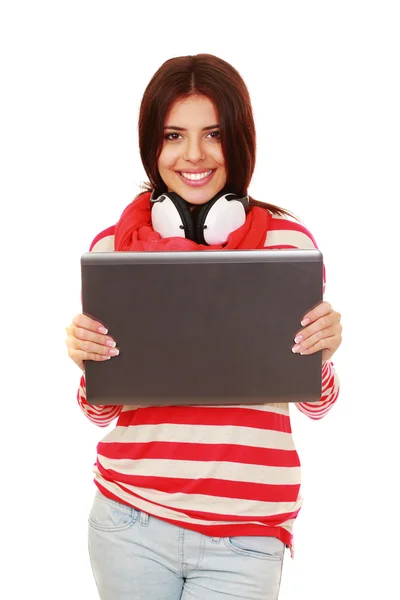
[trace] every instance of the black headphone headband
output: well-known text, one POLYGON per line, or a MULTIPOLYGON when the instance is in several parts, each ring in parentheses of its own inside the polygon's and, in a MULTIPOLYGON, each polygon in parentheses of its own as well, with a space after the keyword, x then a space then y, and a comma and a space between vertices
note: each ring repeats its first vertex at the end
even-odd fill
MULTIPOLYGON (((249 195, 246 195, 241 198, 232 192, 221 191, 206 203, 198 206, 204 206, 219 199, 220 197, 225 196, 228 201, 235 200, 242 202, 242 203, 247 210, 249 204, 249 195)), ((151 192, 150 202, 152 203, 162 201, 163 197, 175 198, 179 201, 189 203, 180 196, 174 192, 164 192, 157 194, 155 189, 151 192)))

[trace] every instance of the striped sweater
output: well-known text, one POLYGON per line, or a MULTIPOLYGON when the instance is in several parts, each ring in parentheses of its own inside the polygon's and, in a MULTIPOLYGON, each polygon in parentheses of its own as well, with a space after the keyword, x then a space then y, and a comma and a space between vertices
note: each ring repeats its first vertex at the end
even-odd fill
MULTIPOLYGON (((221 537, 240 535, 269 535, 277 537, 291 548, 293 524, 302 505, 300 461, 293 441, 288 404, 213 406, 136 407, 130 406, 92 406, 86 402, 85 377, 82 376, 78 393, 78 403, 89 420, 101 427, 109 426, 117 417, 116 426, 97 445, 97 461, 93 468, 96 483, 102 494, 177 525, 211 536, 221 537)), ((266 248, 291 248, 308 249, 317 247, 314 238, 304 226, 289 218, 273 215, 265 243, 266 248)), ((293 403, 301 412, 313 419, 320 419, 329 411, 338 397, 339 383, 332 362, 326 362, 322 368, 322 393, 320 401, 315 403, 293 403)), ((110 227, 99 234, 92 242, 90 251, 114 251, 114 227, 110 227)))

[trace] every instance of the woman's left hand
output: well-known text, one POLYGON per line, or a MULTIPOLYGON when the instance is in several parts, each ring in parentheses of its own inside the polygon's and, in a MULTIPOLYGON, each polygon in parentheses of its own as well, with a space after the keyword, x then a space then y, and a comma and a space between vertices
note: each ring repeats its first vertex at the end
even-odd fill
POLYGON ((294 339, 295 343, 292 349, 293 352, 307 355, 322 350, 322 360, 323 364, 332 357, 334 353, 340 346, 342 339, 342 335, 341 314, 333 310, 329 302, 323 301, 304 316, 301 324, 304 328, 297 333, 294 339))

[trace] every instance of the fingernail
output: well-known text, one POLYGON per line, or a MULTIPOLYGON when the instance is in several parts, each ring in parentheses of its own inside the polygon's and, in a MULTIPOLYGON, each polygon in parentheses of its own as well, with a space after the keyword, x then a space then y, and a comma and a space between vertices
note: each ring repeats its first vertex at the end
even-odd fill
POLYGON ((301 321, 301 325, 304 326, 308 325, 311 321, 308 317, 306 318, 301 321))
POLYGON ((112 348, 114 348, 116 346, 116 342, 110 339, 106 340, 106 345, 112 348))
POLYGON ((300 349, 300 345, 296 344, 298 345, 296 345, 292 348, 292 352, 295 353, 297 353, 300 349))
POLYGON ((109 350, 109 354, 112 356, 117 356, 119 354, 119 350, 117 348, 113 348, 109 350))
POLYGON ((300 343, 303 339, 303 337, 300 333, 300 335, 297 335, 294 339, 294 340, 296 343, 300 343))
POLYGON ((98 328, 98 331, 103 334, 107 334, 108 332, 109 331, 105 328, 101 326, 101 327, 98 328))

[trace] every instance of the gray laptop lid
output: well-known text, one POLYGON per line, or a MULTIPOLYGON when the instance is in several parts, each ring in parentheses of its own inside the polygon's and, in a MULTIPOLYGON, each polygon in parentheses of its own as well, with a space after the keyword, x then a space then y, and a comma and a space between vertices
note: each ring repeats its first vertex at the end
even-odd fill
POLYGON ((321 352, 302 356, 291 352, 303 315, 322 300, 322 254, 317 250, 286 250, 249 250, 186 252, 125 252, 85 253, 81 259, 83 312, 105 324, 120 350, 120 355, 104 362, 87 361, 85 365, 88 403, 99 405, 129 404, 134 405, 225 404, 253 404, 275 402, 312 402, 321 399, 321 352))

